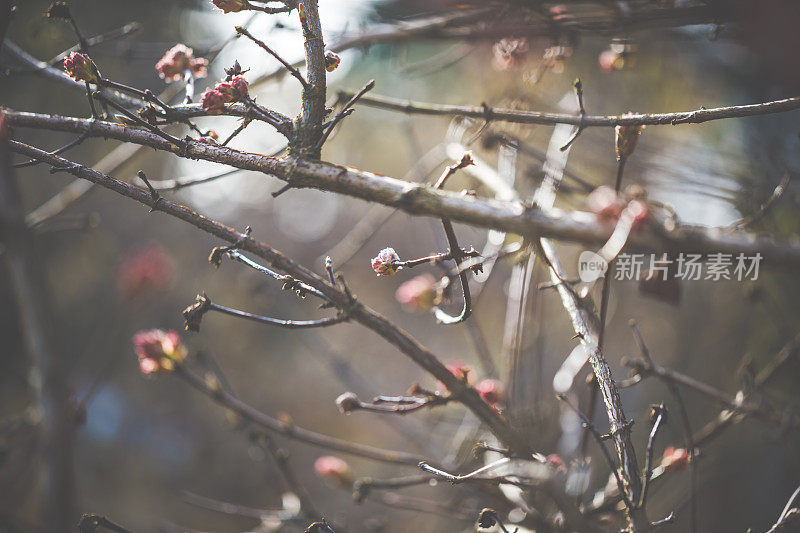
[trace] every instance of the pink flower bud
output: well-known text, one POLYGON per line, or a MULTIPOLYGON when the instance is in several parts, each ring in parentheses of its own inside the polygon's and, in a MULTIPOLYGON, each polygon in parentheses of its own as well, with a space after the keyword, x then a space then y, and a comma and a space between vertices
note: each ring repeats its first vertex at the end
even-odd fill
POLYGON ((604 185, 598 187, 587 196, 586 203, 588 210, 600 217, 616 220, 620 218, 622 211, 626 208, 626 204, 624 200, 618 196, 616 192, 610 187, 604 185))
POLYGON ((230 83, 236 93, 236 97, 235 100, 241 100, 249 96, 248 83, 244 77, 240 75, 236 75, 231 79, 230 83))
POLYGON ((157 63, 155 67, 161 78, 167 81, 174 81, 180 79, 186 70, 190 70, 195 77, 205 77, 207 70, 207 60, 203 58, 195 58, 193 54, 193 50, 182 44, 177 44, 166 52, 162 58, 157 63))
POLYGON ((645 224, 649 217, 649 210, 647 204, 640 200, 632 200, 628 204, 623 213, 623 215, 632 218, 632 228, 635 229, 640 227, 645 224))
POLYGON ((157 329, 140 331, 133 338, 134 349, 139 360, 140 369, 143 374, 168 373, 174 369, 176 363, 182 362, 186 356, 186 351, 177 332, 171 330, 167 332, 157 329))
POLYGON ((676 448, 669 445, 665 450, 662 459, 661 465, 665 471, 679 471, 684 469, 688 466, 690 459, 688 451, 684 448, 676 448))
MULTIPOLYGON (((617 125, 615 129, 615 147, 618 160, 626 158, 632 154, 637 145, 638 139, 645 127, 644 125, 617 125)), ((634 113, 625 113, 622 117, 634 116, 634 113)))
POLYGON ((335 486, 344 487, 351 485, 352 479, 348 464, 343 460, 334 456, 322 456, 317 459, 314 464, 314 468, 316 475, 325 481, 335 486))
POLYGON ((354 411, 360 407, 361 403, 358 397, 355 393, 351 392, 346 392, 339 396, 336 400, 336 404, 338 408, 341 412, 345 414, 349 414, 354 411))
POLYGON ((215 90, 221 94, 226 100, 226 102, 234 102, 243 100, 249 96, 248 87, 248 83, 241 74, 233 77, 230 81, 221 82, 216 85, 215 90))
POLYGON ((623 63, 620 54, 610 49, 607 49, 600 53, 598 57, 598 62, 602 70, 606 72, 611 72, 615 70, 620 70, 623 63))
POLYGON ((326 71, 331 72, 335 70, 339 65, 342 59, 337 54, 331 51, 326 51, 325 56, 326 67, 326 71))
POLYGON ((378 255, 372 259, 371 266, 378 276, 389 276, 393 275, 397 272, 398 268, 395 264, 400 261, 399 256, 393 248, 387 247, 380 251, 378 255))
POLYGON ((175 263, 170 253, 161 244, 149 244, 124 253, 117 270, 117 287, 120 294, 126 298, 132 298, 152 295, 167 289, 173 281, 175 269, 175 263))
POLYGON ((99 84, 100 80, 99 72, 96 66, 88 55, 83 53, 72 52, 65 58, 63 63, 66 72, 74 79, 78 81, 85 81, 90 83, 99 84))
POLYGON ((549 12, 551 17, 553 21, 558 22, 562 22, 574 17, 570 13, 565 5, 556 5, 549 8, 549 12))
POLYGON ((239 11, 250 9, 250 6, 247 0, 212 0, 213 5, 220 9, 225 13, 234 12, 241 12, 239 11))
POLYGON ((224 108, 224 106, 228 101, 224 95, 215 89, 208 89, 203 94, 201 98, 201 107, 207 112, 213 114, 219 114, 224 108))
POLYGON ((438 281, 430 274, 424 274, 415 277, 401 284, 398 288, 395 295, 397 301, 406 308, 413 311, 430 311, 441 300, 441 296, 436 286, 438 281))
POLYGON ((498 380, 490 378, 484 378, 475 385, 475 388, 485 402, 493 407, 498 408, 505 400, 505 394, 503 385, 498 380))
POLYGON ((450 360, 445 363, 446 368, 456 377, 460 379, 466 380, 467 382, 471 382, 470 376, 473 372, 473 368, 462 360, 450 360))

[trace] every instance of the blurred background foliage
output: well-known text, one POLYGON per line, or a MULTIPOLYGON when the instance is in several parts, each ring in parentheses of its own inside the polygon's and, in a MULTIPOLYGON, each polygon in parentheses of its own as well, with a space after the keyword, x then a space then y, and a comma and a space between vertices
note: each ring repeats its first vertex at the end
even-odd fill
MULTIPOLYGON (((91 228, 43 232, 38 243, 49 277, 59 356, 69 360, 69 379, 79 400, 90 394, 76 446, 76 490, 81 512, 99 512, 135 531, 151 531, 166 523, 204 531, 240 531, 256 528, 258 521, 197 508, 184 502, 184 491, 259 508, 277 508, 286 489, 270 459, 224 411, 174 378, 142 378, 129 339, 139 328, 183 329, 180 311, 203 289, 218 303, 268 315, 295 318, 322 316, 313 302, 298 300, 258 274, 230 262, 215 270, 205 259, 218 242, 195 229, 102 190, 93 190, 57 217, 66 223, 91 214, 91 228)), ((541 66, 548 39, 529 39, 529 51, 510 68, 498 70, 493 60, 493 42, 413 41, 344 52, 342 65, 329 79, 331 97, 339 89, 355 90, 374 77, 378 94, 440 103, 477 104, 544 110, 573 106, 572 80, 581 77, 588 113, 665 112, 765 101, 798 94, 798 6, 793 1, 731 2, 738 23, 631 33, 631 51, 622 69, 604 69, 598 60, 614 36, 584 34, 566 44, 571 54, 549 68, 541 66)), ((333 399, 348 389, 362 396, 403 393, 413 382, 436 386, 394 348, 356 324, 297 333, 210 314, 199 334, 183 335, 192 352, 215 358, 243 400, 273 415, 284 413, 299 425, 363 443, 469 462, 469 444, 458 441, 474 422, 458 405, 401 418, 359 413, 347 417, 338 413, 333 399)), ((800 285, 797 274, 763 265, 758 281, 683 282, 680 302, 675 306, 641 294, 632 280, 613 284, 606 351, 618 377, 627 375, 620 358, 637 352, 626 322, 636 317, 656 361, 732 392, 741 386, 743 357, 757 370, 799 329, 800 285)), ((672 205, 682 221, 724 226, 757 209, 786 172, 796 178, 799 170, 797 113, 646 129, 626 170, 625 182, 640 184, 653 199, 672 205)), ((168 195, 234 227, 253 226, 255 237, 322 273, 323 259, 372 208, 364 202, 311 190, 293 190, 274 200, 269 194, 282 183, 254 172, 240 172, 228 178, 168 195)), ((700 531, 765 530, 775 519, 800 478, 798 437, 747 419, 705 449, 699 461, 700 531)), ((477 300, 475 318, 503 381, 514 375, 512 415, 544 453, 566 454, 551 379, 576 342, 555 292, 534 290, 515 371, 503 342, 510 262, 501 263, 477 300)), ((136 36, 98 46, 92 54, 106 77, 158 93, 165 87, 152 66, 174 43, 185 42, 200 54, 231 35, 248 14, 223 15, 204 1, 73 1, 73 12, 87 36, 137 21, 143 26, 136 36)), ((419 272, 401 272, 394 278, 376 278, 368 262, 383 246, 393 246, 405 259, 444 249, 437 221, 395 213, 347 263, 333 261, 360 298, 401 325, 444 360, 463 359, 484 375, 466 326, 440 327, 429 315, 405 313, 393 296, 398 284, 419 272)), ((360 106, 323 150, 325 159, 401 178, 446 135, 449 119, 413 117, 360 106)), ((417 531, 468 530, 472 522, 353 501, 348 492, 330 487, 314 476, 313 463, 325 451, 277 438, 320 510, 353 530, 417 531)), ((0 415, 10 417, 25 411, 32 401, 11 287, 5 274, 0 279, 0 415)), ((448 3, 324 0, 321 7, 327 42, 374 22, 457 7, 448 3)), ((0 480, 0 516, 26 532, 37 520, 34 442, 25 442, 22 453, 5 455, 0 480)), ((0 103, 13 109, 87 116, 85 96, 26 73, 0 77, 0 103)), ((43 18, 48 1, 21 2, 7 37, 38 58, 50 58, 75 43, 69 26, 43 18)), ((614 183, 615 165, 612 130, 595 127, 582 134, 571 151, 568 168, 594 185, 614 183)), ((182 160, 144 149, 112 175, 130 181, 141 168, 153 179, 213 174, 216 165, 182 160)), ((294 18, 261 16, 252 21, 251 30, 290 58, 300 58, 303 49, 294 18)), ((652 380, 623 392, 625 407, 634 420, 637 449, 645 449, 647 404, 669 398, 664 386, 652 380)), ((223 77, 222 68, 238 59, 253 77, 277 65, 249 42, 237 41, 213 64, 200 89, 223 77)), ((654 488, 652 516, 677 512, 676 530, 686 530, 688 471, 654 488)), ((18 172, 28 211, 42 204, 71 180, 36 165, 18 172)), ((755 229, 787 237, 800 233, 798 190, 795 184, 755 229)), ((474 490, 441 484, 403 492, 448 503, 473 516, 486 504, 474 490)), ((289 114, 297 113, 300 91, 289 77, 253 90, 259 101, 289 114)), ((269 154, 281 141, 271 130, 254 124, 232 143, 235 148, 269 154)), ((776 399, 798 408, 799 361, 792 362, 769 389, 776 399)), ((491 131, 509 133, 543 151, 552 135, 552 127, 491 124, 491 131)), ((520 193, 529 194, 542 179, 541 163, 521 156, 516 179, 520 193)), ((119 143, 91 139, 69 153, 72 159, 91 165, 119 143)), ((381 478, 415 472, 345 456, 355 474, 381 478)), ((690 392, 684 394, 695 428, 717 415, 720 407, 690 392)), ((44 131, 19 131, 21 139, 41 147, 59 147, 68 137, 44 131)), ((674 417, 658 440, 656 453, 683 442, 680 426, 674 417)), ((462 245, 482 247, 486 232, 457 225, 462 245)), ((470 146, 476 156, 495 165, 498 147, 478 140, 470 146)), ((232 119, 203 119, 224 136, 236 126, 232 119)), ((580 247, 562 245, 565 262, 574 273, 580 247)), ((583 194, 562 194, 559 205, 583 209, 583 194)), ((592 486, 603 486, 608 471, 598 455, 592 486)), ((478 187, 463 173, 448 186, 455 190, 478 187)))

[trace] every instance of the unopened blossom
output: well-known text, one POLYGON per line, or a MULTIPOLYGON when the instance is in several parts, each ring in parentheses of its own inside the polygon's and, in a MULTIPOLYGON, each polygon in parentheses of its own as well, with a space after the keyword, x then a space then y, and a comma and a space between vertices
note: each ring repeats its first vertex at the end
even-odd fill
POLYGON ((462 360, 455 359, 457 360, 451 360, 446 362, 445 365, 448 371, 449 371, 456 377, 460 379, 470 382, 470 376, 473 372, 473 368, 462 360))
POLYGON ((202 321, 205 314, 211 307, 212 303, 205 293, 197 295, 194 303, 184 309, 182 312, 185 322, 185 329, 188 331, 199 332, 202 321))
POLYGON ((486 403, 496 408, 502 405, 505 400, 505 392, 502 383, 495 379, 489 378, 484 378, 475 385, 475 389, 486 403))
POLYGON ((669 445, 665 450, 662 459, 661 465, 665 471, 677 471, 685 469, 688 465, 690 461, 690 457, 688 451, 684 448, 676 448, 669 445))
POLYGON ((185 71, 191 71, 195 77, 205 77, 207 73, 207 69, 208 61, 203 58, 195 58, 192 49, 183 44, 177 44, 168 50, 164 55, 157 63, 155 67, 161 78, 167 81, 174 81, 183 77, 185 71))
POLYGON ((69 76, 78 81, 85 81, 90 83, 99 84, 100 80, 100 75, 96 66, 87 54, 76 52, 72 52, 63 61, 64 67, 69 76))
POLYGON ((248 83, 243 76, 239 75, 234 76, 228 81, 221 82, 217 84, 214 90, 219 92, 224 95, 228 102, 241 101, 249 96, 248 83))
POLYGON ((437 281, 431 274, 424 274, 415 277, 401 284, 398 288, 395 295, 397 301, 407 309, 415 311, 429 311, 441 301, 441 295, 439 290, 437 290, 437 281))
POLYGON ((603 185, 594 190, 587 196, 586 203, 587 209, 598 216, 604 218, 613 219, 615 220, 619 218, 626 207, 626 202, 610 187, 603 185))
POLYGON ((496 69, 501 70, 507 70, 519 66, 524 59, 529 49, 527 38, 507 38, 501 40, 494 44, 493 49, 493 63, 496 69))
POLYGON ((339 65, 341 61, 340 56, 335 53, 331 51, 326 51, 325 56, 325 63, 326 71, 331 72, 335 70, 339 65))
POLYGON ((141 372, 147 375, 155 373, 168 373, 174 369, 176 364, 182 362, 186 356, 186 351, 177 332, 171 330, 167 332, 157 329, 139 331, 133 338, 134 349, 138 358, 141 372))
MULTIPOLYGON (((617 160, 621 160, 631 155, 636 147, 639 137, 645 128, 645 125, 617 125, 615 129, 615 147, 617 160)), ((634 116, 634 113, 627 113, 621 116, 626 117, 634 116)))
POLYGON ((489 508, 484 508, 479 514, 478 518, 477 523, 479 527, 485 529, 490 528, 495 526, 497 522, 496 517, 496 513, 493 509, 489 508))
POLYGON ((349 414, 360 407, 361 403, 358 397, 355 393, 351 392, 346 392, 337 397, 335 402, 338 408, 341 412, 345 414, 349 414))
POLYGON ((548 10, 552 20, 556 22, 562 22, 571 17, 570 13, 565 5, 556 5, 552 6, 548 10))
POLYGON ((162 245, 154 243, 142 246, 125 253, 120 261, 117 272, 117 287, 120 294, 126 298, 146 296, 162 291, 169 287, 174 278, 175 268, 175 262, 171 254, 162 245))
POLYGON ((598 63, 602 70, 606 72, 611 72, 617 70, 622 70, 624 66, 624 60, 620 54, 610 49, 606 49, 598 55, 598 63))
POLYGON ((201 98, 201 106, 207 113, 218 114, 224 109, 224 106, 228 101, 224 95, 215 89, 208 89, 203 94, 201 98))
POLYGON ((244 10, 250 9, 250 5, 247 0, 212 0, 213 5, 218 8, 222 10, 224 13, 237 12, 244 10))
POLYGON ((213 89, 209 89, 205 91, 201 98, 201 105, 203 109, 210 113, 217 114, 223 110, 225 104, 244 100, 249 98, 248 83, 242 75, 235 75, 230 80, 218 83, 213 89))
POLYGON ((393 275, 397 272, 398 268, 396 265, 400 260, 400 258, 396 251, 391 247, 387 247, 380 251, 376 257, 372 259, 371 266, 378 276, 389 276, 393 275))
POLYGON ((314 469, 317 476, 329 483, 335 486, 342 487, 348 487, 352 482, 352 478, 348 464, 343 460, 334 456, 322 456, 317 459, 314 464, 314 469))
POLYGON ((603 51, 598 57, 598 62, 602 70, 606 72, 618 71, 626 69, 634 66, 636 57, 634 44, 626 41, 615 41, 610 44, 609 48, 603 51))
POLYGON ((649 209, 646 203, 640 200, 632 200, 627 205, 622 215, 631 219, 631 225, 633 229, 637 229, 645 224, 649 218, 649 209))
POLYGON ((546 457, 547 463, 555 468, 560 468, 564 466, 564 462, 560 455, 554 453, 550 454, 546 457))
POLYGON ((196 141, 207 144, 218 144, 219 137, 217 133, 213 130, 209 130, 203 135, 197 138, 196 141))

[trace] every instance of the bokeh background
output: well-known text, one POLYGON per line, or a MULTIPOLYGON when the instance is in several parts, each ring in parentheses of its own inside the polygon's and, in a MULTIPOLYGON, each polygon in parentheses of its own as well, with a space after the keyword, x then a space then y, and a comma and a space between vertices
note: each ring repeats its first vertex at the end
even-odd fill
MULTIPOLYGON (((205 261, 216 241, 189 226, 103 190, 93 190, 40 228, 38 247, 47 270, 59 357, 68 361, 68 379, 78 401, 86 399, 86 419, 76 434, 76 512, 101 513, 134 531, 154 531, 172 524, 194 530, 228 532, 258 530, 259 520, 201 509, 186 502, 186 492, 262 509, 279 508, 286 489, 273 463, 224 410, 173 377, 145 378, 139 373, 130 338, 141 328, 183 329, 180 312, 201 290, 221 304, 272 316, 299 318, 322 316, 313 301, 297 299, 270 280, 229 261, 216 269, 205 261)), ((775 1, 739 3, 738 24, 631 33, 631 52, 623 69, 608 71, 597 61, 614 36, 581 35, 569 43, 570 56, 548 69, 541 65, 548 39, 529 39, 530 50, 509 69, 496 68, 492 41, 426 40, 374 46, 342 53, 342 66, 329 76, 330 97, 339 89, 354 90, 375 78, 377 94, 434 102, 555 110, 573 107, 572 80, 581 77, 588 113, 665 112, 779 99, 798 93, 796 3, 775 1)), ((350 324, 304 332, 281 330, 211 313, 199 334, 182 334, 199 368, 214 359, 242 399, 274 416, 289 416, 298 425, 362 443, 413 452, 469 467, 469 447, 479 436, 473 419, 457 405, 400 418, 361 413, 343 416, 333 402, 345 390, 367 399, 376 394, 402 394, 411 384, 436 385, 394 348, 364 328, 350 324)), ((617 376, 627 376, 620 357, 638 353, 627 323, 635 317, 656 361, 733 393, 741 387, 743 359, 757 370, 798 330, 800 283, 796 274, 764 263, 758 281, 684 282, 677 305, 641 294, 635 281, 613 283, 606 350, 617 376)), ((799 174, 797 112, 788 114, 646 129, 626 169, 625 181, 643 186, 650 198, 671 205, 682 221, 724 226, 757 209, 785 174, 799 174)), ((97 46, 92 54, 106 77, 159 93, 165 87, 153 67, 165 50, 182 41, 201 53, 231 36, 234 25, 244 23, 288 58, 299 58, 303 51, 295 17, 220 13, 207 2, 73 1, 73 12, 87 36, 137 20, 143 27, 136 35, 97 46)), ((555 292, 532 290, 521 345, 516 355, 503 341, 511 261, 500 263, 478 296, 474 320, 501 380, 511 389, 509 413, 544 453, 574 454, 553 394, 552 378, 576 342, 555 292)), ((252 225, 255 237, 322 273, 324 259, 373 208, 361 201, 312 190, 293 190, 273 200, 282 182, 250 171, 168 195, 236 228, 252 225)), ((699 522, 701 531, 765 530, 774 522, 800 478, 798 436, 746 419, 704 449, 699 461, 699 522)), ((440 327, 430 315, 405 312, 393 297, 397 286, 418 271, 377 279, 368 262, 383 247, 392 246, 405 258, 422 256, 445 247, 437 221, 397 213, 375 231, 357 251, 332 258, 358 297, 408 330, 444 360, 466 360, 479 378, 487 374, 468 326, 440 327)), ((453 129, 450 119, 408 116, 360 106, 324 149, 324 159, 419 182, 437 174, 445 161, 435 150, 453 129)), ((348 491, 334 488, 315 477, 313 463, 325 451, 277 437, 318 508, 351 530, 419 531, 470 530, 473 520, 352 500, 348 491)), ((0 417, 23 414, 32 401, 13 292, 4 270, 0 283, 0 417)), ((0 530, 32 530, 37 521, 35 438, 0 456, 0 530)), ((452 7, 441 3, 326 0, 319 6, 328 43, 374 23, 452 7)), ((13 69, 0 77, 0 103, 13 109, 87 116, 85 95, 13 69)), ((38 58, 47 59, 75 43, 69 25, 42 18, 49 1, 21 2, 7 37, 38 58)), ((568 169, 593 184, 612 184, 616 168, 612 131, 594 127, 583 134, 571 150, 568 169)), ((221 168, 208 162, 183 161, 145 149, 114 170, 112 176, 131 181, 140 168, 152 179, 210 175, 221 168)), ((241 39, 226 47, 199 84, 201 89, 224 76, 223 68, 238 60, 252 79, 278 65, 252 44, 241 39)), ((647 405, 670 397, 663 386, 651 380, 622 393, 639 451, 645 449, 647 405)), ((474 517, 486 503, 474 489, 443 484, 401 491, 474 517)), ((655 487, 649 508, 653 518, 675 510, 678 530, 686 530, 688 471, 655 487)), ((37 166, 17 172, 28 212, 38 207, 72 180, 37 166)), ((800 231, 797 188, 794 184, 756 229, 789 238, 800 231)), ((288 78, 251 89, 261 103, 293 116, 300 106, 297 82, 288 78)), ((270 154, 282 140, 268 128, 254 123, 231 144, 240 149, 270 154)), ((770 386, 769 396, 797 409, 800 362, 794 360, 770 386)), ((553 131, 552 127, 491 124, 491 131, 510 134, 543 151, 553 131)), ((528 196, 542 179, 541 162, 520 155, 516 176, 517 190, 528 196)), ((355 474, 383 479, 415 471, 343 456, 355 474)), ((89 166, 101 160, 118 142, 89 139, 68 156, 89 166)), ((718 414, 721 406, 686 391, 692 425, 699 427, 718 414)), ((62 134, 23 130, 14 135, 39 147, 54 148, 69 140, 62 134)), ((658 439, 656 454, 683 441, 675 416, 658 439)), ((479 139, 469 145, 477 158, 496 165, 498 147, 479 139)), ((461 244, 481 248, 487 232, 457 225, 461 244)), ((237 125, 231 118, 199 120, 224 136, 237 125)), ((565 189, 557 205, 583 209, 584 196, 565 189)), ((590 487, 602 487, 609 472, 598 455, 590 487)), ((559 246, 570 272, 576 272, 578 246, 559 246)), ((451 180, 453 190, 478 187, 465 173, 451 180)))

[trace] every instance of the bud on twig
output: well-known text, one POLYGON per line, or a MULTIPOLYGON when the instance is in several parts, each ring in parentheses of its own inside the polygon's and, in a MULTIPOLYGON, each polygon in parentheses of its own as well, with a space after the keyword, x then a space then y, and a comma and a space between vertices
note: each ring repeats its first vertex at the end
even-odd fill
MULTIPOLYGON (((615 145, 617 160, 621 160, 627 158, 632 154, 636 147, 639 137, 645 128, 645 125, 617 125, 615 129, 615 145)), ((634 113, 625 113, 622 117, 634 116, 634 113)))
POLYGON ((502 383, 495 379, 489 378, 485 378, 475 385, 476 390, 484 401, 491 406, 497 409, 505 402, 505 392, 502 383))
POLYGON ((326 51, 325 56, 325 67, 327 72, 332 72, 337 69, 339 65, 341 61, 340 56, 335 53, 331 51, 326 51))
POLYGON ((378 276, 389 276, 393 275, 397 272, 398 268, 396 265, 400 260, 399 256, 393 248, 387 247, 380 251, 378 255, 372 259, 371 266, 378 276))
POLYGON ((133 338, 134 349, 138 358, 141 372, 147 375, 155 373, 168 373, 174 370, 176 364, 182 362, 186 356, 186 351, 177 332, 171 330, 167 332, 157 329, 140 331, 133 338))
POLYGON ((350 486, 352 482, 352 478, 348 464, 343 460, 334 456, 322 456, 317 459, 314 464, 315 471, 318 477, 335 486, 340 487, 345 487, 350 486))
POLYGON ((88 55, 83 53, 72 52, 65 58, 63 63, 66 72, 74 79, 78 81, 85 81, 89 83, 99 84, 101 80, 101 76, 97 67, 88 55))
POLYGON ((349 414, 356 410, 360 407, 361 403, 358 397, 355 393, 351 392, 345 392, 339 396, 336 400, 336 404, 338 408, 341 412, 345 414, 349 414))
POLYGON ((497 522, 496 516, 496 512, 492 509, 488 508, 484 508, 480 513, 477 522, 479 527, 485 529, 493 527, 497 522))
POLYGON ((248 10, 251 6, 247 0, 212 0, 213 5, 218 8, 222 10, 225 14, 232 12, 239 12, 243 10, 248 10))
POLYGON ((185 320, 185 329, 188 331, 199 332, 200 327, 204 314, 211 308, 211 301, 204 292, 202 295, 198 294, 194 303, 183 310, 182 314, 185 320))
POLYGON ((194 58, 193 49, 179 43, 166 52, 162 58, 156 63, 155 68, 158 71, 161 78, 169 82, 181 79, 187 70, 191 71, 194 76, 198 78, 206 76, 208 61, 203 58, 194 58))

